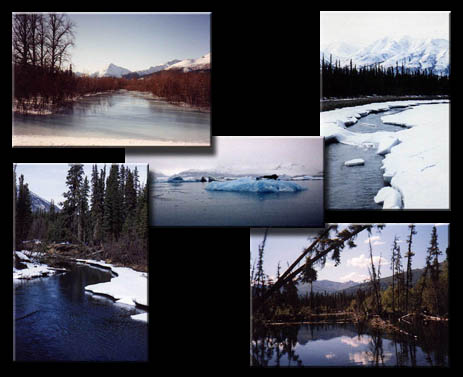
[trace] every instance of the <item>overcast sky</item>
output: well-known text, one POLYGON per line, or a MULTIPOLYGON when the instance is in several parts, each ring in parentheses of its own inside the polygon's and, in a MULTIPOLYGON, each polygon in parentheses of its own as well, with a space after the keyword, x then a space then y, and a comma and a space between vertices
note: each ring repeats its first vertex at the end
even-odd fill
POLYGON ((323 138, 319 137, 215 137, 213 141, 214 148, 206 151, 190 149, 188 154, 176 148, 176 153, 160 150, 154 151, 143 149, 126 149, 126 162, 148 162, 150 171, 172 175, 184 170, 193 169, 212 169, 219 168, 242 170, 249 170, 249 172, 259 173, 263 169, 276 167, 277 165, 294 163, 304 165, 307 169, 307 174, 316 174, 323 171, 323 138))
POLYGON ((418 38, 440 38, 449 39, 449 12, 383 12, 320 12, 320 45, 323 47, 334 42, 343 42, 362 47, 379 39, 386 37, 390 37, 399 38, 405 35, 418 38))
POLYGON ((171 14, 135 13, 116 14, 94 13, 66 13, 75 24, 75 47, 70 50, 72 58, 73 70, 85 73, 93 73, 104 68, 110 63, 135 71, 147 69, 152 66, 160 65, 174 59, 198 58, 210 52, 210 13, 179 13, 171 14))
MULTIPOLYGON (((30 190, 49 202, 52 198, 57 205, 64 200, 63 193, 67 191, 66 180, 67 173, 69 169, 69 164, 17 164, 16 170, 17 184, 20 175, 24 174, 24 182, 28 184, 30 190)), ((124 164, 132 170, 137 166, 139 174, 139 181, 146 184, 147 172, 147 168, 146 164, 124 164)), ((91 185, 91 173, 93 164, 83 164, 84 168, 84 172, 89 181, 89 185, 91 185)), ((97 163, 99 171, 104 168, 105 163, 97 163)), ((106 177, 108 177, 110 166, 112 164, 106 164, 106 177)))
MULTIPOLYGON (((266 241, 264 253, 264 272, 275 278, 279 260, 281 267, 281 273, 300 255, 302 250, 308 247, 311 242, 307 237, 317 235, 317 230, 311 229, 270 229, 266 241)), ((324 268, 316 267, 318 274, 318 280, 327 280, 343 282, 351 280, 359 282, 369 278, 368 267, 370 262, 369 257, 368 232, 363 230, 355 240, 357 247, 352 249, 346 248, 341 253, 341 263, 335 268, 334 263, 329 257, 324 268)), ((391 251, 394 235, 398 235, 402 258, 407 250, 406 240, 409 234, 408 224, 387 224, 385 228, 380 232, 373 230, 371 241, 376 265, 381 255, 382 259, 381 267, 381 276, 385 277, 393 275, 390 269, 391 251)), ((417 233, 413 239, 413 250, 416 254, 413 258, 413 268, 421 268, 425 266, 426 251, 429 245, 433 224, 415 224, 417 233)), ((251 229, 250 245, 251 255, 251 263, 257 260, 258 253, 258 246, 262 242, 265 229, 251 229)), ((445 251, 448 245, 448 224, 437 224, 437 228, 439 247, 443 254, 439 260, 445 260, 445 251)), ((406 263, 403 258, 402 263, 406 269, 406 263)))

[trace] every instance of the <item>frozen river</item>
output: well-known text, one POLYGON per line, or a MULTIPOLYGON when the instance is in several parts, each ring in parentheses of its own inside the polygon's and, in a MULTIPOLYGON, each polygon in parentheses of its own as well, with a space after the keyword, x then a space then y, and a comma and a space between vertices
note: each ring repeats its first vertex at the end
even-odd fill
POLYGON ((120 90, 115 92, 84 97, 73 103, 71 107, 50 115, 28 115, 14 114, 13 123, 13 146, 154 146, 199 145, 206 146, 210 145, 210 113, 197 111, 189 108, 173 105, 153 97, 146 93, 120 90))

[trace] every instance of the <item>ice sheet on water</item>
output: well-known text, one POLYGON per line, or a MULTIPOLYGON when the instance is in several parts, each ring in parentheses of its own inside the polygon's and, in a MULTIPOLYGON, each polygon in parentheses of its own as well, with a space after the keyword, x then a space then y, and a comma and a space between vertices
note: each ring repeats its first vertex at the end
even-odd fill
POLYGON ((267 193, 286 192, 296 192, 305 190, 307 189, 296 183, 287 181, 281 181, 269 179, 262 179, 258 180, 251 178, 242 178, 233 181, 219 182, 211 182, 205 189, 209 191, 222 191, 245 192, 267 193))

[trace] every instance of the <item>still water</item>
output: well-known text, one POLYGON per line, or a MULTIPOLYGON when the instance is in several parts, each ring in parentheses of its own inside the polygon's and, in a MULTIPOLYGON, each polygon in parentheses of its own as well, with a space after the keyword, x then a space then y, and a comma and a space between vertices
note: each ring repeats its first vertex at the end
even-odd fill
POLYGON ((25 115, 15 114, 13 122, 13 136, 29 136, 49 138, 52 143, 54 138, 65 137, 72 143, 85 143, 85 137, 93 144, 99 140, 113 140, 116 146, 118 141, 125 143, 129 140, 140 141, 144 143, 152 141, 154 146, 157 142, 187 143, 209 145, 210 139, 210 113, 198 111, 170 104, 165 101, 154 98, 146 93, 122 90, 115 92, 84 97, 78 100, 68 108, 51 115, 25 115))
POLYGON ((359 332, 353 324, 300 325, 281 325, 258 328, 254 330, 251 346, 251 358, 253 366, 448 366, 448 336, 447 331, 438 330, 433 334, 419 341, 408 338, 395 339, 385 334, 359 332))
POLYGON ((148 361, 148 328, 146 323, 133 320, 129 316, 141 312, 131 307, 118 305, 108 299, 92 295, 84 292, 84 286, 110 280, 111 276, 108 272, 86 266, 74 265, 69 273, 27 281, 14 282, 15 360, 23 361, 148 361))
POLYGON ((299 184, 308 190, 297 192, 263 193, 211 191, 204 190, 208 183, 197 182, 177 183, 161 183, 155 182, 151 187, 150 216, 150 225, 155 226, 280 226, 309 227, 323 226, 323 180, 313 180, 309 181, 298 181, 299 184))
MULTIPOLYGON (((375 147, 370 148, 366 148, 338 143, 331 143, 326 146, 326 181, 325 190, 327 209, 381 209, 383 205, 374 203, 374 198, 380 189, 385 186, 381 169, 383 157, 377 154, 375 147), (366 163, 361 166, 346 167, 343 162, 361 157, 366 163)), ((394 114, 402 111, 405 109, 395 109, 385 112, 371 114, 359 119, 357 123, 347 128, 350 131, 360 133, 369 133, 381 131, 397 132, 404 129, 403 127, 382 123, 381 117, 394 114)))

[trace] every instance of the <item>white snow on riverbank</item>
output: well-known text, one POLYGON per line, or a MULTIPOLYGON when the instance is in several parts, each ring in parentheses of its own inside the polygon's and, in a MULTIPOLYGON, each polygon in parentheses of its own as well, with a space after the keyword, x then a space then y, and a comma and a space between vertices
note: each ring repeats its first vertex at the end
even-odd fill
POLYGON ((397 203, 397 193, 401 196, 404 209, 449 209, 449 100, 420 101, 403 101, 376 103, 339 109, 320 113, 320 135, 329 140, 335 140, 342 143, 367 148, 372 146, 377 148, 377 153, 386 156, 383 162, 383 176, 386 183, 390 183, 391 187, 398 192, 383 191, 377 199, 383 199, 383 208, 395 208, 397 203), (371 112, 384 111, 393 108, 413 105, 424 105, 407 109, 399 113, 382 117, 383 122, 397 124, 411 128, 393 132, 381 131, 373 133, 358 133, 347 130, 346 126, 356 123, 359 118, 371 112), (394 197, 388 199, 384 196, 388 193, 394 197), (391 207, 386 203, 395 203, 391 207))
POLYGON ((15 135, 13 129, 12 142, 12 146, 48 146, 52 147, 61 146, 210 146, 209 142, 204 143, 198 142, 182 142, 163 140, 137 139, 112 138, 106 137, 79 137, 67 136, 45 135, 15 135))
POLYGON ((141 314, 131 315, 131 319, 145 322, 148 322, 148 313, 139 313, 141 314))
POLYGON ((35 263, 27 256, 25 255, 26 251, 15 251, 14 253, 19 260, 28 267, 21 269, 16 269, 13 265, 13 279, 20 280, 27 280, 40 277, 44 277, 53 275, 62 269, 56 269, 52 268, 45 264, 35 263))
POLYGON ((137 304, 148 306, 148 274, 125 267, 116 267, 110 264, 93 260, 88 260, 78 259, 77 262, 95 264, 104 267, 108 267, 117 274, 117 276, 113 276, 109 282, 87 285, 84 290, 97 294, 104 294, 112 297, 119 303, 134 306, 137 304))

